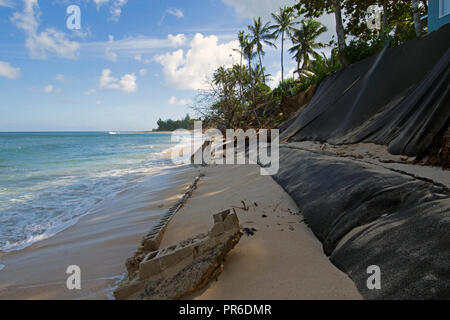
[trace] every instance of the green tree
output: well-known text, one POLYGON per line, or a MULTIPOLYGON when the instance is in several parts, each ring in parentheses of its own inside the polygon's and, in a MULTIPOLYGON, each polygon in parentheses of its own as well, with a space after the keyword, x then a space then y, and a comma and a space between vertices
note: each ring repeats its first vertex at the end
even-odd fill
POLYGON ((367 41, 371 41, 380 36, 384 37, 388 34, 392 34, 393 44, 400 44, 416 36, 420 36, 423 31, 423 27, 420 21, 420 16, 426 14, 427 10, 427 5, 426 1, 410 0, 399 0, 395 1, 379 0, 344 0, 343 7, 346 13, 346 33, 353 36, 359 40, 367 41), (383 11, 381 35, 378 30, 370 30, 367 26, 368 8, 373 5, 378 5, 383 11))
MULTIPOLYGON (((240 55, 240 69, 242 72, 243 68, 243 59, 245 55, 248 59, 246 52, 246 49, 249 43, 248 38, 250 36, 243 31, 239 31, 238 33, 239 49, 234 49, 234 51, 237 51, 240 55)), ((240 94, 242 98, 243 89, 242 78, 242 73, 240 76, 240 94)))
POLYGON ((299 22, 295 21, 296 17, 292 8, 286 7, 280 9, 278 13, 272 13, 272 16, 276 23, 271 27, 275 30, 274 35, 277 40, 281 35, 281 81, 284 82, 284 48, 285 34, 291 39, 294 27, 299 22))
POLYGON ((310 56, 317 54, 316 50, 328 46, 325 44, 317 41, 317 37, 328 30, 322 23, 311 18, 301 21, 300 29, 295 29, 292 39, 294 46, 288 50, 293 55, 297 62, 297 71, 300 75, 305 68, 307 67, 310 60, 310 56), (303 60, 302 66, 300 68, 300 64, 303 60))
POLYGON ((210 89, 200 93, 200 95, 197 102, 193 108, 196 112, 209 119, 210 119, 211 123, 227 128, 231 128, 235 122, 235 117, 242 107, 239 91, 242 83, 244 89, 250 87, 249 82, 249 76, 247 70, 236 64, 229 68, 220 67, 215 71, 211 80, 210 81, 210 89))
POLYGON ((158 132, 159 131, 174 131, 178 129, 185 129, 190 130, 194 129, 194 122, 195 120, 190 118, 189 114, 187 114, 185 118, 180 120, 176 120, 168 119, 164 121, 160 118, 157 122, 158 128, 152 131, 154 131, 158 132))
POLYGON ((341 0, 298 0, 297 4, 294 7, 300 15, 304 15, 310 18, 317 18, 321 16, 326 13, 334 13, 335 17, 336 27, 336 31, 338 42, 338 46, 341 51, 346 45, 346 37, 345 30, 342 17, 342 5, 341 0))
MULTIPOLYGON (((259 63, 262 67, 262 58, 265 54, 263 47, 264 44, 269 46, 276 47, 272 40, 274 39, 274 35, 271 31, 270 23, 268 22, 263 25, 262 21, 260 16, 258 19, 253 18, 253 25, 248 25, 248 30, 249 28, 250 34, 249 41, 256 49, 259 59, 259 63)), ((265 84, 265 77, 263 73, 263 81, 265 84)))
MULTIPOLYGON (((249 40, 249 35, 246 36, 245 43, 244 52, 246 59, 247 57, 248 65, 248 73, 251 85, 253 83, 254 83, 252 75, 252 59, 256 57, 256 53, 254 50, 254 44, 250 41, 249 40)), ((251 89, 253 101, 254 99, 254 93, 251 89)))

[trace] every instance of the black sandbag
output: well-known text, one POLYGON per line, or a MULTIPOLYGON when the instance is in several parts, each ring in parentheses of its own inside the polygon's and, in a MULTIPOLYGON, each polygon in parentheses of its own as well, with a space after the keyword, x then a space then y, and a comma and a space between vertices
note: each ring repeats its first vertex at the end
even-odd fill
POLYGON ((362 142, 371 142, 390 146, 389 152, 411 156, 417 156, 423 152, 450 116, 450 102, 448 94, 449 80, 448 76, 450 56, 449 50, 450 24, 424 37, 414 39, 400 46, 388 49, 379 54, 350 66, 324 79, 319 86, 312 100, 302 113, 281 133, 281 139, 295 141, 325 141, 335 144, 348 144, 362 142))
POLYGON ((345 271, 353 280, 364 297, 368 299, 450 299, 450 274, 449 270, 450 252, 450 226, 449 211, 450 203, 449 199, 437 201, 428 202, 410 209, 397 212, 380 220, 358 232, 340 247, 334 251, 331 260, 337 267, 345 271), (368 278, 367 267, 376 264, 381 270, 381 290, 369 290, 366 283, 368 278))
POLYGON ((283 146, 280 150, 280 171, 273 177, 293 198, 302 211, 305 221, 322 243, 325 253, 331 256, 333 262, 352 277, 360 291, 367 298, 437 298, 443 296, 444 288, 450 286, 450 273, 442 274, 442 268, 447 268, 447 264, 441 264, 444 255, 450 262, 450 236, 448 232, 450 225, 450 191, 444 186, 377 166, 321 153, 315 153, 283 146), (371 263, 382 267, 384 277, 392 282, 376 293, 368 290, 364 291, 367 277, 366 270, 371 263), (365 226, 365 230, 371 228, 369 224, 381 225, 386 221, 395 221, 392 226, 401 230, 395 233, 388 229, 379 228, 374 231, 377 242, 370 242, 363 232, 340 243, 348 235, 358 227, 365 226), (418 279, 417 270, 425 271, 439 281, 429 282, 426 277, 418 279), (434 290, 428 291, 419 290, 431 286, 434 290), (425 224, 421 227, 417 224, 419 220, 425 224), (420 218, 425 212, 427 219, 420 218), (426 229, 426 234, 418 233, 426 229), (415 259, 421 254, 423 258, 415 259))

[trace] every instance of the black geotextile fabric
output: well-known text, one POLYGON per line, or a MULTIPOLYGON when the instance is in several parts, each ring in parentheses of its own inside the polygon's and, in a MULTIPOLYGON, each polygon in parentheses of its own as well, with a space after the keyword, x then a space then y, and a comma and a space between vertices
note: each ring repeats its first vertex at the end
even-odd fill
POLYGON ((311 102, 281 134, 281 139, 293 141, 326 141, 333 144, 349 144, 361 142, 369 142, 389 146, 389 152, 393 154, 403 154, 409 156, 418 156, 424 151, 446 122, 450 115, 450 48, 450 24, 424 37, 414 39, 400 46, 385 50, 379 54, 352 65, 324 79, 320 84, 311 102))
POLYGON ((281 145, 280 152, 280 171, 273 177, 293 198, 301 210, 307 224, 322 243, 325 252, 336 266, 351 277, 363 297, 369 299, 450 299, 450 274, 448 264, 450 260, 450 190, 444 186, 375 165, 341 158, 323 153, 305 151, 281 145), (381 289, 369 290, 367 286, 368 277, 367 268, 372 265, 379 266, 381 271, 381 289))

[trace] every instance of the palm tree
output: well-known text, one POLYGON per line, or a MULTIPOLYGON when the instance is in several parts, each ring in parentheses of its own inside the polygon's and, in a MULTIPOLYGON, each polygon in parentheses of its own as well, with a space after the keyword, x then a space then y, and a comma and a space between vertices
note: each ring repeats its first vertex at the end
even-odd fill
POLYGON ((413 17, 416 34, 417 37, 420 37, 422 34, 422 29, 420 17, 420 10, 418 0, 412 0, 413 17))
MULTIPOLYGON (((253 83, 252 70, 252 60, 256 55, 256 53, 254 51, 254 47, 253 43, 248 40, 248 38, 247 36, 244 48, 244 54, 248 61, 248 70, 250 78, 250 82, 251 84, 253 83)), ((254 94, 253 85, 252 87, 252 96, 254 100, 254 94)))
POLYGON ((259 64, 257 64, 254 68, 252 72, 252 76, 255 80, 255 82, 260 82, 266 75, 265 76, 265 71, 263 67, 259 64))
POLYGON ((243 31, 239 31, 238 36, 239 45, 239 49, 238 51, 240 54, 240 66, 242 70, 243 59, 244 53, 245 55, 244 51, 248 41, 248 35, 243 31))
POLYGON ((314 55, 318 52, 315 50, 326 47, 327 45, 316 41, 317 37, 323 33, 327 31, 327 28, 318 21, 311 18, 309 19, 301 21, 301 26, 299 29, 295 29, 292 39, 294 46, 288 50, 293 55, 297 62, 297 72, 301 75, 301 71, 309 64, 310 59, 310 55, 314 55), (300 62, 303 61, 302 67, 300 69, 300 62))
POLYGON ((272 13, 272 16, 275 21, 275 25, 272 26, 273 29, 275 29, 274 36, 277 40, 281 35, 281 81, 284 82, 284 42, 286 33, 290 39, 294 30, 294 26, 299 23, 295 19, 296 17, 292 8, 284 7, 285 8, 280 8, 279 13, 272 13))
MULTIPOLYGON (((263 25, 262 21, 260 16, 258 19, 253 18, 253 25, 248 25, 248 27, 250 34, 249 40, 253 45, 256 49, 259 58, 259 62, 262 67, 262 58, 265 54, 263 47, 264 44, 271 46, 276 47, 274 43, 269 40, 274 39, 274 35, 271 31, 270 23, 269 22, 263 25)), ((263 80, 265 84, 265 77, 263 74, 263 80)))
POLYGON ((248 65, 249 71, 250 73, 252 69, 252 59, 256 56, 256 52, 254 50, 254 45, 252 42, 248 41, 248 38, 247 38, 244 49, 244 54, 248 61, 248 65))
POLYGON ((341 53, 344 48, 345 48, 346 44, 345 37, 346 39, 345 33, 345 29, 343 24, 342 13, 341 0, 335 0, 331 1, 331 5, 332 4, 335 17, 336 25, 336 29, 338 42, 338 46, 341 53))
POLYGON ((240 86, 240 95, 242 96, 243 89, 242 82, 243 61, 243 57, 246 56, 246 51, 245 53, 246 48, 248 45, 248 35, 247 33, 246 35, 244 31, 239 31, 238 36, 239 45, 239 49, 234 49, 234 51, 237 51, 240 55, 240 76, 239 80, 240 86))

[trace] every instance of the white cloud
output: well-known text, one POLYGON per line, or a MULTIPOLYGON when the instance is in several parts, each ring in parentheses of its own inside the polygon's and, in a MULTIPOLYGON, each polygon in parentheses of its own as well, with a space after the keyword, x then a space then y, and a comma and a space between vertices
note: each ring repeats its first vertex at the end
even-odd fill
POLYGON ((233 7, 238 15, 243 18, 251 18, 260 16, 264 19, 268 20, 267 19, 271 18, 271 13, 276 12, 281 7, 287 6, 291 6, 295 3, 291 0, 235 0, 221 0, 226 4, 233 7))
POLYGON ((135 92, 137 89, 136 76, 133 74, 125 74, 120 80, 120 86, 121 90, 127 93, 135 92))
POLYGON ((178 18, 183 18, 184 16, 184 14, 182 10, 177 8, 174 8, 166 10, 167 13, 174 16, 178 18))
POLYGON ((117 54, 113 52, 112 52, 110 48, 105 48, 105 54, 107 59, 114 62, 117 61, 117 54))
POLYGON ((184 34, 179 34, 175 35, 169 34, 168 37, 168 39, 172 46, 177 47, 181 46, 186 43, 186 38, 184 34))
POLYGON ((60 88, 56 88, 52 85, 50 84, 48 85, 43 88, 43 92, 47 94, 49 94, 53 93, 57 94, 61 93, 61 89, 60 88))
POLYGON ((45 86, 43 90, 44 92, 44 93, 48 94, 52 93, 54 89, 53 85, 48 85, 46 86, 45 86))
POLYGON ((55 77, 56 80, 59 81, 63 81, 65 80, 65 76, 61 74, 57 74, 55 77))
POLYGON ((77 56, 77 52, 79 48, 79 44, 68 39, 65 33, 59 31, 53 28, 48 28, 41 32, 38 31, 40 23, 39 18, 41 13, 39 7, 38 0, 23 0, 24 6, 23 12, 15 12, 11 20, 17 27, 25 32, 26 36, 26 40, 25 45, 28 50, 31 57, 36 58, 47 58, 49 54, 55 54, 60 57, 73 59, 77 56))
POLYGON ((0 7, 7 7, 12 8, 14 6, 14 2, 11 0, 0 0, 0 7))
POLYGON ((94 2, 97 6, 101 6, 101 5, 109 2, 109 0, 93 0, 94 2))
POLYGON ((120 90, 126 93, 132 93, 137 91, 137 85, 136 78, 135 74, 127 74, 123 75, 120 79, 112 77, 111 75, 112 71, 109 69, 104 69, 100 78, 100 87, 110 89, 120 90))
MULTIPOLYGON (((107 46, 105 49, 105 54, 107 59, 114 62, 117 61, 117 57, 118 57, 116 53, 112 51, 111 46, 107 46)), ((112 35, 108 35, 109 39, 108 43, 111 45, 115 44, 114 43, 114 38, 112 35)))
POLYGON ((173 105, 184 106, 192 104, 192 100, 188 99, 178 99, 174 96, 173 96, 169 98, 168 103, 169 105, 173 105))
POLYGON ((145 69, 141 69, 140 68, 139 73, 141 76, 145 76, 147 74, 147 70, 145 69))
POLYGON ((195 90, 207 88, 206 79, 210 77, 217 68, 221 66, 231 66, 233 62, 237 62, 240 58, 238 53, 232 50, 238 47, 238 41, 233 41, 223 44, 218 44, 218 38, 213 35, 206 37, 197 33, 190 43, 190 48, 186 53, 181 49, 173 52, 169 52, 163 55, 156 56, 154 60, 162 65, 165 76, 168 83, 180 89, 188 89, 195 90))
POLYGON ((20 76, 20 68, 16 68, 12 66, 11 65, 9 62, 0 61, 0 76, 3 77, 10 79, 18 79, 20 76))
POLYGON ((92 95, 96 93, 96 90, 94 89, 90 89, 86 91, 85 94, 88 95, 92 95))
POLYGON ((168 104, 172 105, 176 104, 177 100, 178 99, 174 96, 173 96, 169 98, 168 103, 168 104))
POLYGON ((117 40, 111 35, 109 36, 108 41, 92 42, 82 44, 82 48, 83 54, 87 54, 106 55, 109 60, 113 60, 118 58, 118 56, 123 57, 129 57, 139 62, 150 63, 149 59, 143 60, 143 54, 154 54, 162 49, 175 48, 183 44, 187 40, 183 34, 179 34, 177 35, 168 35, 165 39, 145 37, 144 36, 134 37, 128 37, 123 39, 117 40))
POLYGON ((126 5, 128 0, 118 0, 114 1, 110 8, 111 20, 116 21, 118 21, 122 14, 122 7, 126 5))
POLYGON ((180 19, 184 17, 184 14, 182 10, 177 8, 168 8, 163 14, 159 22, 158 21, 158 25, 161 25, 167 16, 167 15, 171 15, 177 18, 178 19, 180 19))
MULTIPOLYGON (((279 72, 274 76, 269 79, 268 84, 272 89, 277 88, 281 80, 281 71, 277 71, 279 72)), ((293 68, 286 72, 285 71, 284 78, 285 79, 292 78, 293 76, 293 72, 296 71, 297 68, 293 68)))
POLYGON ((122 14, 122 7, 123 7, 127 4, 128 0, 93 0, 94 2, 97 6, 97 8, 101 7, 102 5, 110 3, 109 11, 110 13, 110 20, 114 21, 118 21, 122 14))

